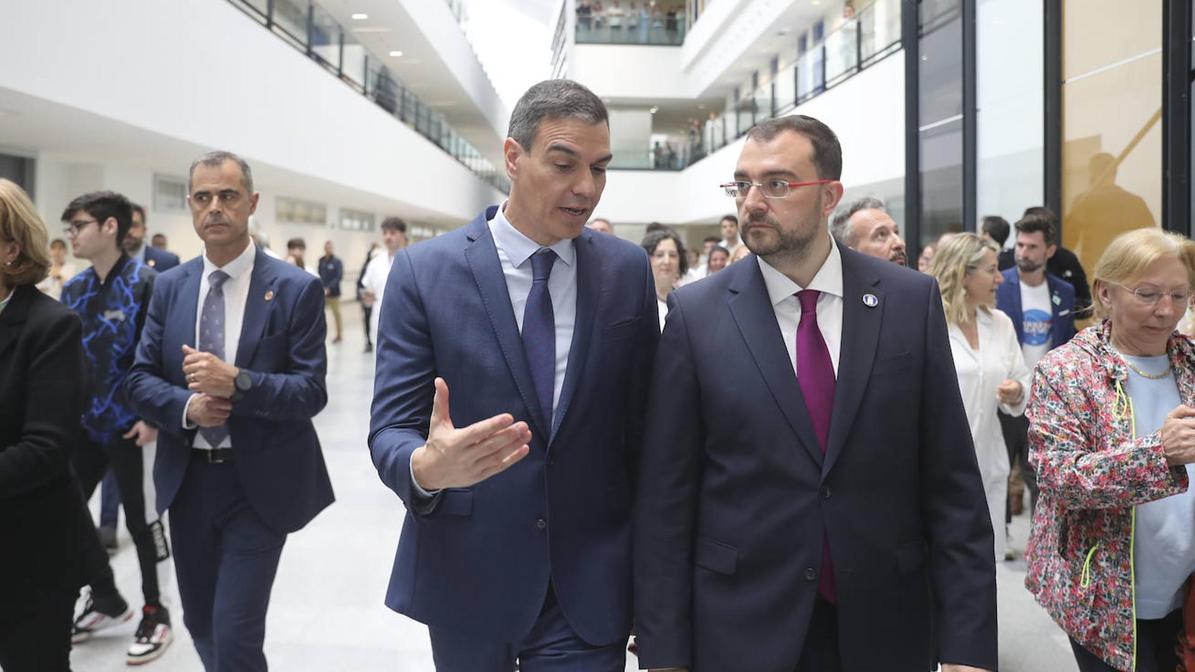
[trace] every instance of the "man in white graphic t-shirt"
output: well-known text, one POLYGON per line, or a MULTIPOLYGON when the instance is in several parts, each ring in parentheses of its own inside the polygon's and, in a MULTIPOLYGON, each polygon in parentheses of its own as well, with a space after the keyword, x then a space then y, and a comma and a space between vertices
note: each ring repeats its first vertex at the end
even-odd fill
MULTIPOLYGON (((1049 350, 1068 342, 1075 335, 1074 318, 1075 290, 1067 281, 1046 272, 1047 262, 1057 249, 1057 232, 1051 220, 1030 215, 1016 222, 1015 267, 1003 271, 1004 282, 997 289, 997 307, 1011 318, 1017 333, 1026 363, 1031 370, 1049 350)), ((1035 506, 1037 497, 1036 477, 1026 461, 1028 420, 1023 417, 1014 417, 1001 414, 1001 422, 1010 458, 1014 465, 1020 461, 1022 475, 1031 495, 1031 506, 1035 506)))

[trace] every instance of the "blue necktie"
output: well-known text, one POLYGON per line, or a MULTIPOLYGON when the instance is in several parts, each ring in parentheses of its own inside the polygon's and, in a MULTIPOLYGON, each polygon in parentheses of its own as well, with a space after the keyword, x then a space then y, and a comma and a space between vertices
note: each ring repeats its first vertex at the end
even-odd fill
MULTIPOLYGON (((222 270, 215 270, 209 276, 210 289, 204 300, 200 321, 198 345, 198 350, 210 353, 222 360, 225 358, 225 304, 222 286, 230 276, 222 270)), ((200 433, 213 448, 218 448, 228 435, 227 425, 218 426, 198 428, 200 433)))
POLYGON ((550 434, 553 421, 553 409, 556 363, 554 314, 548 284, 552 267, 557 258, 556 252, 547 248, 542 248, 531 256, 533 278, 532 286, 525 306, 522 328, 522 340, 532 379, 547 429, 550 434))

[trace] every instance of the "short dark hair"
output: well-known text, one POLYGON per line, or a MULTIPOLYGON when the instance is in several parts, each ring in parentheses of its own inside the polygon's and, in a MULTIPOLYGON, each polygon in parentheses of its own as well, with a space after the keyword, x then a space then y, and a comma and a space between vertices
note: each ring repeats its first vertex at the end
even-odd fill
POLYGON ((645 250, 650 258, 660 243, 665 240, 673 240, 677 248, 679 259, 679 268, 678 277, 682 277, 687 273, 688 269, 687 251, 683 242, 679 235, 672 230, 665 227, 647 233, 642 240, 641 245, 645 250))
POLYGON ((147 226, 148 221, 145 209, 140 205, 136 203, 130 203, 133 213, 140 214, 143 226, 147 226))
POLYGON ((66 247, 66 242, 60 238, 56 238, 51 241, 49 245, 50 249, 58 247, 65 249, 66 247))
POLYGON ((297 238, 292 238, 287 241, 287 249, 300 248, 305 250, 306 248, 305 240, 300 237, 295 237, 297 238))
POLYGON ((991 237, 998 245, 1003 246, 1007 240, 1010 234, 1010 225, 1008 221, 997 215, 987 215, 982 218, 981 231, 991 237))
POLYGON ((1028 214, 1015 224, 1015 228, 1018 233, 1026 233, 1030 234, 1040 232, 1042 233, 1047 246, 1058 244, 1057 233, 1057 229, 1052 220, 1039 214, 1028 214))
POLYGON ((713 243, 717 245, 721 242, 721 238, 717 236, 708 236, 703 239, 702 243, 713 243))
POLYGON ((715 247, 710 251, 709 256, 711 257, 717 253, 725 254, 729 258, 730 254, 729 250, 724 247, 720 245, 715 245, 715 247))
POLYGON ((188 187, 188 193, 190 193, 192 186, 194 170, 201 164, 211 167, 218 167, 229 161, 236 163, 242 172, 242 185, 250 196, 253 192, 253 183, 252 172, 247 162, 236 154, 226 151, 218 150, 203 154, 192 162, 189 170, 188 187))
POLYGON ((586 87, 574 81, 566 79, 554 79, 542 81, 530 87, 520 98, 512 111, 507 135, 529 152, 537 134, 540 123, 543 119, 577 118, 591 124, 609 124, 607 109, 601 99, 586 87))
POLYGON ((841 176, 842 164, 841 146, 835 133, 821 121, 805 115, 789 115, 763 121, 752 127, 747 134, 747 140, 755 139, 764 142, 769 142, 782 133, 788 131, 799 133, 809 139, 813 147, 812 161, 820 178, 839 180, 841 176))
POLYGON ((659 222, 652 222, 647 225, 645 229, 645 233, 651 233, 661 231, 666 231, 670 228, 659 222))
POLYGON ((1056 223, 1057 222, 1057 218, 1054 212, 1046 206, 1028 206, 1024 211, 1022 216, 1023 218, 1031 215, 1041 217, 1056 223))
POLYGON ((400 232, 405 234, 407 230, 407 224, 401 218, 395 217, 387 217, 382 222, 380 226, 383 231, 387 230, 400 232))
POLYGON ((852 201, 839 208, 831 220, 830 229, 835 240, 848 247, 854 243, 854 232, 850 222, 851 217, 863 210, 879 210, 887 213, 885 203, 879 198, 872 196, 863 196, 852 201))
POLYGON ((111 217, 117 220, 117 233, 115 241, 117 248, 121 247, 124 239, 131 226, 132 214, 132 204, 124 195, 111 191, 97 191, 87 193, 73 199, 64 210, 61 216, 62 222, 69 222, 77 213, 84 212, 92 217, 101 225, 111 217))
POLYGON ((739 221, 736 215, 728 214, 721 217, 719 221, 719 224, 724 221, 730 221, 734 223, 736 227, 739 225, 739 221))

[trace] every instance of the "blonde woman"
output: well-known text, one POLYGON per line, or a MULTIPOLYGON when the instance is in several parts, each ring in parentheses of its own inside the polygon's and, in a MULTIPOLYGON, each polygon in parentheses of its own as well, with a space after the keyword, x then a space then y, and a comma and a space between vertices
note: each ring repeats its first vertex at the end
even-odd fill
POLYGON ((1004 313, 994 308, 996 289, 1003 280, 997 264, 998 246, 972 233, 962 233, 954 236, 937 248, 929 270, 940 286, 959 386, 970 427, 993 527, 996 559, 1006 557, 1007 536, 999 532, 1004 524, 1010 464, 996 410, 1015 416, 1023 414, 1028 391, 1029 375, 1012 322, 1004 313))
POLYGON ((1037 471, 1040 496, 1027 552, 1027 588, 1069 636, 1080 672, 1176 670, 1175 645, 1195 568, 1195 491, 1189 486, 1195 463, 1195 345, 1175 329, 1189 305, 1195 280, 1195 241, 1151 227, 1124 233, 1112 241, 1094 268, 1093 297, 1098 322, 1043 357, 1036 368, 1029 406, 1029 459, 1037 471))

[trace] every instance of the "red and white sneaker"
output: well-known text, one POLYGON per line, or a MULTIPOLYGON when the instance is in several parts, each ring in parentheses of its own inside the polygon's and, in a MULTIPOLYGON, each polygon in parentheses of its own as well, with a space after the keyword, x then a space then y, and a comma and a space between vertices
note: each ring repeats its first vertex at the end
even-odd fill
POLYGON ((74 621, 71 640, 73 644, 81 643, 90 639, 95 632, 131 620, 133 612, 122 598, 117 597, 118 602, 108 605, 97 605, 92 595, 87 595, 82 612, 74 621))
POLYGON ((143 609, 142 619, 137 629, 134 640, 127 651, 127 665, 139 665, 148 663, 160 657, 173 641, 173 634, 168 610, 164 607, 146 605, 143 609))

